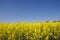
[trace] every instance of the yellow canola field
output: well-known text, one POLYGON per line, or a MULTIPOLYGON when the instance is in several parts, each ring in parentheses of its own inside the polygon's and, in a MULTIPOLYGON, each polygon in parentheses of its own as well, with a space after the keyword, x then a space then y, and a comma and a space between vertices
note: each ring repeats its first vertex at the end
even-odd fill
POLYGON ((60 40, 60 22, 43 22, 29 23, 25 23, 21 22, 23 23, 16 23, 10 24, 12 23, 8 24, 10 23, 0 23, 0 40, 60 40))

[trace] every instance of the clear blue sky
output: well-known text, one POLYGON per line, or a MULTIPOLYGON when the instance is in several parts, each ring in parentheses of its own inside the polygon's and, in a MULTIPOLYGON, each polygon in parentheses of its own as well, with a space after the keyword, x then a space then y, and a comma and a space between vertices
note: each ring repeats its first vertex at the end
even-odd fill
POLYGON ((60 20, 60 0, 0 0, 0 22, 20 22, 24 21, 31 22, 44 21, 58 20, 60 20))

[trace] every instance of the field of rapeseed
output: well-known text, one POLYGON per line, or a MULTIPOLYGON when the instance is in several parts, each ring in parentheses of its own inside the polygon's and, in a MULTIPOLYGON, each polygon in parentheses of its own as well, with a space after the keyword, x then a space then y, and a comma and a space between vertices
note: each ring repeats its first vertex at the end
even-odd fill
POLYGON ((60 22, 39 22, 35 23, 16 23, 10 24, 12 23, 8 24, 10 23, 0 23, 0 40, 60 40, 60 22))

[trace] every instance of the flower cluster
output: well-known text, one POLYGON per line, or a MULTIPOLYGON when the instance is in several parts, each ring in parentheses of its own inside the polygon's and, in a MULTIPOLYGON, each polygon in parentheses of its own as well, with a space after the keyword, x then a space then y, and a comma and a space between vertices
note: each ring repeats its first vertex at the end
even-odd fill
POLYGON ((15 23, 11 24, 7 23, 0 23, 0 40, 60 40, 60 22, 39 22, 33 23, 29 23, 23 22, 25 23, 21 22, 23 23, 15 23))

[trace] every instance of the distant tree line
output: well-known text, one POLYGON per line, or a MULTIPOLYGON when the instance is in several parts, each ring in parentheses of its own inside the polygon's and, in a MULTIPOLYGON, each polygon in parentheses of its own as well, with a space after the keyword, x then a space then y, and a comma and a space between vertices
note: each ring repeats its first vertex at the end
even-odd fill
MULTIPOLYGON (((60 20, 56 21, 52 21, 53 22, 60 22, 60 20)), ((46 21, 46 22, 50 22, 50 21, 46 21)))

